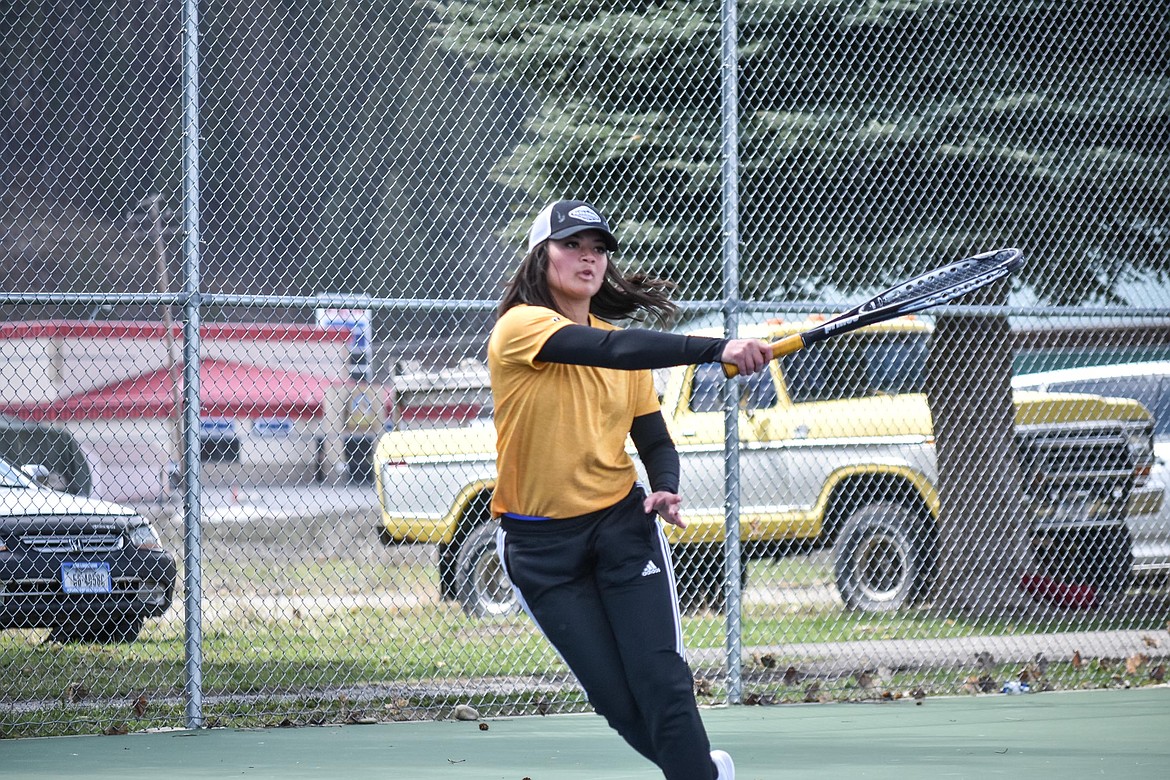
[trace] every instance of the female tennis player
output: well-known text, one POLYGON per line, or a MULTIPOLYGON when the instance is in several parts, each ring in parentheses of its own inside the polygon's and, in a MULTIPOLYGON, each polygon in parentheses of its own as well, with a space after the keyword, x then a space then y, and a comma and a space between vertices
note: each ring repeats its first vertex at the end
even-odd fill
POLYGON ((505 291, 488 349, 497 441, 498 476, 492 511, 500 520, 497 550, 521 604, 577 677, 594 709, 636 750, 659 767, 668 780, 734 780, 734 765, 727 752, 711 749, 693 692, 693 675, 686 661, 669 547, 658 519, 685 528, 680 509, 679 459, 661 413, 650 369, 701 362, 729 362, 745 375, 761 370, 773 356, 763 340, 698 338, 644 329, 620 329, 609 320, 666 318, 677 309, 669 297, 673 284, 641 274, 624 275, 609 260, 619 245, 602 214, 584 201, 560 200, 542 210, 530 228, 527 254, 505 291), (625 446, 630 437, 646 470, 650 486, 642 486, 625 446))

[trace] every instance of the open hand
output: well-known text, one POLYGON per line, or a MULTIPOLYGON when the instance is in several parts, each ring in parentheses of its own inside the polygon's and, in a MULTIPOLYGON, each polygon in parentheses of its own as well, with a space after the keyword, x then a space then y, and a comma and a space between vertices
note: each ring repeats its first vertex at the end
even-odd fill
POLYGON ((655 513, 668 523, 684 529, 687 524, 682 520, 680 511, 681 503, 681 498, 678 494, 662 491, 649 494, 644 500, 643 507, 646 513, 655 513))

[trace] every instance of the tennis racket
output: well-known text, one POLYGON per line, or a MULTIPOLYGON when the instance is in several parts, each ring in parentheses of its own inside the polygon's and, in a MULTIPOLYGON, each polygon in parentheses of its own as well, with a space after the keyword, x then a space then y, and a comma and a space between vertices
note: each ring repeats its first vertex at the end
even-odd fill
MULTIPOLYGON (((974 255, 927 272, 888 289, 867 301, 809 330, 788 336, 771 344, 773 359, 800 350, 827 339, 856 329, 943 304, 1006 277, 1023 263, 1023 254, 1020 249, 1005 248, 974 255)), ((732 377, 739 372, 734 364, 723 364, 725 376, 732 377)))

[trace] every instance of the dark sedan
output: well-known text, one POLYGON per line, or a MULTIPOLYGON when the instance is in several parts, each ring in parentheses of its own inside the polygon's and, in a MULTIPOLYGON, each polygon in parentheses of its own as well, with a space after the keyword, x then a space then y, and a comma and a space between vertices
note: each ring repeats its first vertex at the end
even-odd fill
POLYGON ((138 637, 145 619, 163 615, 171 604, 176 578, 176 560, 161 544, 153 526, 129 507, 62 493, 39 486, 15 467, 0 459, 0 629, 49 627, 54 642, 132 642, 138 637))

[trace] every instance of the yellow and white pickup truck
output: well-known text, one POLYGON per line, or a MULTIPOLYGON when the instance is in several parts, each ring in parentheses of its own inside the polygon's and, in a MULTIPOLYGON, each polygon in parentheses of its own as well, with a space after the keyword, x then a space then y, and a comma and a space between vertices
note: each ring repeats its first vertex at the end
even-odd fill
MULTIPOLYGON (((838 590, 846 607, 874 612, 910 606, 928 599, 934 575, 939 504, 933 432, 924 386, 930 326, 919 320, 903 319, 863 329, 773 361, 768 371, 746 378, 739 417, 740 525, 744 560, 831 547, 838 590)), ((1128 511, 1147 511, 1161 501, 1161 493, 1145 487, 1154 456, 1152 415, 1138 402, 1093 395, 1015 394, 1016 438, 1035 544, 1049 567, 1111 591, 1125 586, 1130 575, 1131 541, 1124 522, 1128 511)), ((497 562, 489 501, 495 478, 495 432, 489 420, 459 428, 393 431, 382 435, 375 452, 375 480, 382 511, 380 533, 387 543, 421 543, 437 545, 440 593, 477 615, 507 614, 516 606, 497 562)), ((668 526, 683 607, 720 606, 723 598, 721 550, 724 534, 724 416, 720 389, 724 380, 720 364, 671 368, 666 373, 661 407, 680 454, 686 530, 668 526)), ((809 328, 810 322, 773 323, 741 328, 740 335, 772 341, 809 328)))

